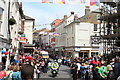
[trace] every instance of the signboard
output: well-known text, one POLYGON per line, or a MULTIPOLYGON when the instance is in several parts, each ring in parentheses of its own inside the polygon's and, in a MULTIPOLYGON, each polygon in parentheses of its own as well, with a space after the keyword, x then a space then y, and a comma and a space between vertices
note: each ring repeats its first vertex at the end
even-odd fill
POLYGON ((74 51, 74 49, 72 48, 65 48, 65 50, 69 50, 72 51, 70 50, 74 51))
POLYGON ((59 50, 55 48, 55 51, 57 51, 59 50))
POLYGON ((80 51, 80 48, 75 48, 75 51, 80 51))

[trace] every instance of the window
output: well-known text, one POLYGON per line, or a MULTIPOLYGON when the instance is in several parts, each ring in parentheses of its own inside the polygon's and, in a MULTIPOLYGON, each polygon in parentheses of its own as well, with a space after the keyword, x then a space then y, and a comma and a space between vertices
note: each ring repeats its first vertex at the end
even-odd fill
POLYGON ((0 22, 2 19, 3 9, 1 7, 0 10, 0 22))
POLYGON ((0 32, 1 30, 2 18, 3 10, 0 6, 0 32))
POLYGON ((94 24, 94 31, 97 31, 97 24, 94 24))
POLYGON ((0 22, 2 19, 2 14, 0 14, 0 22))

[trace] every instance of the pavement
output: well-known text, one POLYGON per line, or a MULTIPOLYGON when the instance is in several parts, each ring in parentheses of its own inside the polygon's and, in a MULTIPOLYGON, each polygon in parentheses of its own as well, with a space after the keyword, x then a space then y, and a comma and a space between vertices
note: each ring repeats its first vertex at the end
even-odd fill
POLYGON ((42 73, 40 79, 38 80, 72 80, 70 73, 70 71, 69 67, 65 66, 66 65, 61 65, 61 66, 58 73, 56 77, 52 77, 52 74, 50 69, 47 73, 42 73))

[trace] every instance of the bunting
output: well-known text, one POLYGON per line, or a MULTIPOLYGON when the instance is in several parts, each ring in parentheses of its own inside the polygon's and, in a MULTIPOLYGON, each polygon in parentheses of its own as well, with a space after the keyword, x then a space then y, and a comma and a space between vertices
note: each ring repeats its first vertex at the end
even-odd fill
POLYGON ((38 34, 47 35, 56 36, 60 36, 61 34, 60 33, 50 32, 41 32, 38 34))
POLYGON ((66 4, 80 4, 80 1, 78 0, 66 0, 66 4))
POLYGON ((26 43, 26 37, 19 37, 19 39, 18 40, 22 43, 26 43))
POLYGON ((42 3, 53 3, 53 1, 51 0, 42 0, 42 3))
POLYGON ((52 2, 60 4, 65 4, 65 0, 55 0, 52 2))
POLYGON ((83 5, 90 6, 90 0, 80 0, 80 4, 83 5))
POLYGON ((42 0, 42 3, 51 3, 64 4, 78 4, 88 6, 99 6, 100 5, 100 1, 98 0, 42 0))
POLYGON ((100 4, 99 0, 90 0, 90 6, 99 6, 100 4))

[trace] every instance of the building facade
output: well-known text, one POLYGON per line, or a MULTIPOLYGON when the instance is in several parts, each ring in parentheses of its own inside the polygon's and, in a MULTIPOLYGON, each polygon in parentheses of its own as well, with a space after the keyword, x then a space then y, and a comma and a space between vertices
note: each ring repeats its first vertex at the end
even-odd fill
POLYGON ((60 52, 61 55, 61 53, 63 54, 64 52, 64 55, 75 57, 89 57, 93 56, 98 55, 99 44, 98 46, 98 44, 94 44, 94 46, 92 43, 91 36, 99 36, 98 31, 99 33, 98 27, 99 22, 97 22, 97 18, 97 14, 91 13, 89 7, 86 7, 85 13, 86 12, 85 16, 84 16, 80 18, 76 17, 78 16, 74 14, 72 14, 61 23, 57 26, 56 27, 56 33, 60 33, 62 34, 58 37, 56 37, 56 43, 55 50, 60 52), (96 19, 94 19, 95 17, 96 19))
POLYGON ((36 20, 28 16, 25 16, 24 31, 24 35, 25 34, 28 41, 27 42, 27 43, 32 44, 33 44, 33 30, 35 21, 36 20))
MULTIPOLYGON (((0 0, 0 50, 2 50, 4 48, 9 49, 10 47, 10 39, 9 41, 10 34, 8 32, 8 2, 5 0, 0 0)), ((0 51, 0 62, 2 62, 2 54, 0 51)), ((4 64, 5 64, 5 63, 4 62, 4 64)))
POLYGON ((7 23, 8 19, 8 15, 7 17, 8 11, 8 7, 7 9, 8 5, 8 2, 5 0, 1 0, 0 3, 0 50, 3 48, 7 48, 7 50, 10 46, 9 38, 8 29, 8 21, 7 23))
MULTIPOLYGON (((59 19, 57 19, 51 23, 51 32, 55 32, 56 31, 56 27, 54 26, 56 26, 61 22, 63 21, 59 19)), ((50 43, 52 48, 54 48, 56 44, 54 43, 56 43, 56 39, 55 36, 51 36, 51 42, 50 43)))
POLYGON ((11 0, 10 5, 9 3, 10 7, 9 19, 15 19, 15 24, 11 25, 12 24, 9 24, 10 30, 10 37, 12 41, 11 40, 11 44, 12 52, 17 53, 18 53, 19 45, 19 32, 21 29, 21 25, 23 16, 22 15, 20 11, 21 4, 16 0, 11 0))

